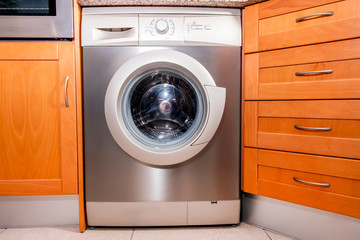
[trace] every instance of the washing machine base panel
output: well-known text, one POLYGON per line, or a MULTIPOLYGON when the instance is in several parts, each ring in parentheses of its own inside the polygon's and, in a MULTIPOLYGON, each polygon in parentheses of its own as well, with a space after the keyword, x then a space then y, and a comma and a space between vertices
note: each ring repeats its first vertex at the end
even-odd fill
POLYGON ((240 221, 240 200, 225 200, 221 201, 206 201, 174 202, 86 202, 87 220, 88 226, 170 226, 193 225, 209 225, 238 224, 240 221))

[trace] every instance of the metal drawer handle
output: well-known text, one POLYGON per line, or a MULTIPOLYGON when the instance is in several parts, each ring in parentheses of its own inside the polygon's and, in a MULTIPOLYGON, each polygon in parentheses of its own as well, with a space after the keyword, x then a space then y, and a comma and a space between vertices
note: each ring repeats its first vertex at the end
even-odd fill
POLYGON ((305 181, 300 179, 296 177, 293 177, 293 180, 297 182, 308 184, 317 186, 326 187, 330 187, 330 184, 328 183, 320 183, 305 181))
POLYGON ((315 17, 320 16, 318 17, 327 16, 331 16, 335 13, 333 11, 329 11, 327 12, 319 13, 305 16, 300 18, 296 19, 296 23, 306 20, 308 18, 315 17))
POLYGON ((294 125, 294 128, 301 130, 316 131, 330 131, 333 129, 330 127, 305 127, 297 125, 294 125))
POLYGON ((65 92, 65 105, 68 109, 69 105, 69 104, 67 96, 67 86, 69 78, 70 77, 66 76, 65 81, 64 94, 65 92))
POLYGON ((296 76, 311 75, 325 74, 329 74, 333 73, 333 70, 332 69, 328 69, 328 70, 310 71, 306 72, 296 72, 295 74, 296 76))

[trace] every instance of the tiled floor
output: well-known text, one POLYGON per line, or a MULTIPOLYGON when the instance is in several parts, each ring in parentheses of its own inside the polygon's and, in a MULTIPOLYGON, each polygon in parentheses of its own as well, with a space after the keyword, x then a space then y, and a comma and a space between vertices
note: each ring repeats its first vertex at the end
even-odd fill
POLYGON ((29 228, 7 229, 0 229, 0 240, 291 240, 289 238, 270 232, 261 229, 244 223, 242 223, 236 227, 229 226, 221 227, 187 227, 165 228, 104 228, 88 229, 83 233, 79 233, 77 227, 69 228, 29 228))

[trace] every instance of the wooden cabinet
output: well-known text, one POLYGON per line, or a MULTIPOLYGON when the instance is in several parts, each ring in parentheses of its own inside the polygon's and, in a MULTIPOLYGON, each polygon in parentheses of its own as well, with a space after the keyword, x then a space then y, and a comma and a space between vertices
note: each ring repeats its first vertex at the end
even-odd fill
POLYGON ((352 158, 359 158, 360 154, 360 100, 345 100, 341 101, 333 100, 322 101, 316 100, 311 101, 271 101, 245 102, 245 126, 253 126, 245 128, 244 145, 250 147, 254 147, 315 154, 333 156, 352 158))
POLYGON ((288 99, 335 99, 360 98, 360 68, 358 67, 360 63, 360 46, 360 38, 336 42, 324 43, 293 48, 289 48, 249 54, 245 54, 245 100, 265 100, 288 99))
POLYGON ((14 42, 0 44, 0 169, 0 195, 31 195, 54 194, 77 194, 78 190, 76 114, 75 81, 74 45, 70 43, 19 43, 14 42), (64 102, 67 97, 68 107, 64 102))
POLYGON ((315 1, 311 0, 302 1, 290 0, 272 0, 245 8, 244 15, 244 47, 245 51, 244 82, 244 118, 243 191, 266 196, 338 213, 360 218, 360 105, 360 23, 360 15, 353 9, 358 9, 360 2, 355 0, 336 1, 332 0, 315 1))
POLYGON ((360 36, 360 18, 358 11, 360 4, 359 0, 343 0, 317 1, 313 0, 301 1, 297 3, 293 0, 288 1, 278 0, 271 0, 269 1, 249 8, 251 12, 255 12, 250 15, 256 15, 257 18, 247 23, 245 18, 245 31, 249 32, 247 38, 245 35, 245 41, 251 41, 250 37, 256 37, 256 43, 252 42, 250 46, 245 48, 245 52, 254 52, 282 48, 346 39, 355 38, 360 36), (256 24, 256 28, 248 24, 256 24))

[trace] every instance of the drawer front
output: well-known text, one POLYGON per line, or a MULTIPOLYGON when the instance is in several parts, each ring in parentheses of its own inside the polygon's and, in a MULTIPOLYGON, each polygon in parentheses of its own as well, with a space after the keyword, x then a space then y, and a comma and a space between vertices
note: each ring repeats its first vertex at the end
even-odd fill
POLYGON ((281 200, 316 208, 350 216, 360 218, 360 198, 354 197, 328 192, 318 190, 305 187, 301 187, 288 184, 281 183, 274 181, 270 181, 262 179, 258 179, 258 194, 264 196, 274 198, 281 200))
POLYGON ((320 44, 308 46, 249 54, 245 55, 245 100, 274 100, 297 99, 347 99, 360 97, 360 68, 358 67, 360 63, 360 46, 360 39, 353 39, 337 42, 320 44))
POLYGON ((287 102, 262 102, 245 104, 245 127, 244 142, 245 146, 305 153, 318 154, 328 156, 332 156, 352 158, 360 158, 360 119, 357 111, 360 107, 360 101, 333 101, 300 101, 290 102, 286 105, 287 102), (337 113, 337 110, 340 105, 345 108, 337 113), (256 124, 251 124, 247 127, 249 122, 256 122, 256 124), (348 114, 341 115, 341 111, 348 114), (310 106, 313 102, 314 106, 310 106))
POLYGON ((360 2, 357 0, 347 0, 311 8, 304 10, 267 18, 259 20, 259 50, 261 51, 281 48, 325 42, 360 37, 360 17, 357 10, 360 9, 360 2))
POLYGON ((304 172, 285 169, 263 166, 259 166, 259 173, 258 178, 264 180, 269 181, 310 189, 314 189, 320 191, 329 192, 348 196, 360 198, 360 181, 356 180, 316 174, 304 172))
POLYGON ((317 136, 327 138, 347 138, 360 139, 360 120, 356 120, 320 119, 289 118, 267 117, 259 117, 259 124, 258 131, 265 133, 274 133, 294 135, 317 136))
POLYGON ((338 61, 309 64, 259 69, 259 76, 258 95, 260 100, 283 99, 339 99, 360 98, 360 59, 353 60, 338 61))

